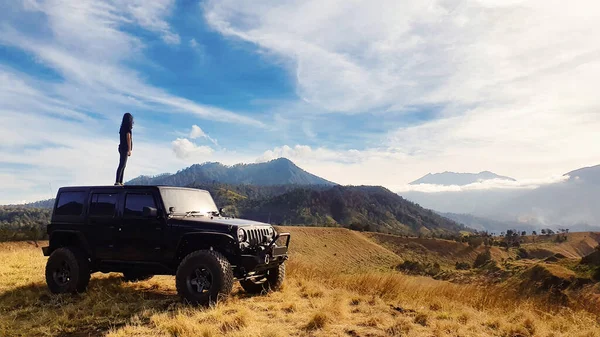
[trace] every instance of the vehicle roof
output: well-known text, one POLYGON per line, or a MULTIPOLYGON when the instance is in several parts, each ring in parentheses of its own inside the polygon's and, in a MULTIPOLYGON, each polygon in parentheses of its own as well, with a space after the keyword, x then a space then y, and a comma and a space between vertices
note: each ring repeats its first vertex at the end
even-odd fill
POLYGON ((199 191, 206 191, 201 189, 182 187, 163 185, 126 185, 122 186, 106 185, 101 185, 99 186, 68 186, 62 187, 58 190, 64 191, 65 190, 70 190, 93 189, 113 189, 117 188, 129 190, 134 190, 154 188, 163 189, 177 189, 199 191))

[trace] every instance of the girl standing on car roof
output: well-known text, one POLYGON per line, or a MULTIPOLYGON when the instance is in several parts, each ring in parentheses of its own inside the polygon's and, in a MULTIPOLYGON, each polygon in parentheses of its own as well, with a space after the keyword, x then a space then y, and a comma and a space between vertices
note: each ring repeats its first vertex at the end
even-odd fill
POLYGON ((123 117, 119 133, 120 133, 120 142, 118 150, 119 150, 120 158, 119 165, 117 169, 115 186, 119 185, 122 186, 123 184, 123 180, 124 172, 128 158, 131 154, 133 145, 132 138, 132 130, 134 122, 133 117, 130 113, 125 113, 123 117))

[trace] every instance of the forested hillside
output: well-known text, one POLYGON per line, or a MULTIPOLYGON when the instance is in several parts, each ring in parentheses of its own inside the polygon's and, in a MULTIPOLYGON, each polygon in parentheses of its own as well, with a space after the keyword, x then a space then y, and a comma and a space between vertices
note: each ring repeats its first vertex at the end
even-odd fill
MULTIPOLYGON (((382 187, 374 186, 339 186, 309 185, 305 186, 291 185, 232 185, 220 183, 203 183, 188 186, 209 191, 219 207, 223 207, 226 215, 277 224, 313 226, 343 227, 359 230, 406 235, 455 234, 466 228, 453 221, 413 203, 382 187)), ((44 234, 50 216, 53 199, 35 204, 49 208, 33 208, 29 206, 3 206, 3 240, 33 238, 44 234)))
POLYGON ((18 206, 0 206, 0 241, 36 240, 41 239, 45 237, 45 226, 49 223, 51 214, 51 209, 47 208, 34 208, 18 206))
POLYGON ((251 200, 241 203, 238 211, 241 217, 274 223, 315 226, 341 226, 353 229, 389 233, 413 235, 433 233, 455 233, 466 228, 455 222, 406 200, 394 193, 382 187, 376 186, 336 186, 328 189, 318 190, 306 188, 299 188, 284 194, 270 198, 251 200))

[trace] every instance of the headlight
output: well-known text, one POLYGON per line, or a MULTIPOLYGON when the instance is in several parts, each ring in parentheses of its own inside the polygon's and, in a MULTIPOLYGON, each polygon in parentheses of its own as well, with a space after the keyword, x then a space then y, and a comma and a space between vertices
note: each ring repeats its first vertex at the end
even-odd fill
POLYGON ((240 228, 238 228, 238 232, 237 233, 238 237, 238 241, 240 242, 244 242, 246 239, 246 233, 244 229, 240 228))
POLYGON ((269 237, 272 237, 270 238, 274 237, 274 231, 273 227, 269 227, 267 231, 269 237))

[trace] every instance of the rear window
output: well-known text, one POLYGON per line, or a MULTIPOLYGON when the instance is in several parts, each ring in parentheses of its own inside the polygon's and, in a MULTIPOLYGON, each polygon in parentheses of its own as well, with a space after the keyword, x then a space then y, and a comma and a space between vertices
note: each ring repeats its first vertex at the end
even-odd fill
POLYGON ((78 216, 82 214, 84 201, 85 200, 86 192, 74 192, 61 192, 59 196, 57 206, 55 211, 55 215, 70 216, 78 216))
POLYGON ((146 207, 157 208, 152 194, 127 194, 126 198, 124 215, 127 216, 139 216, 139 217, 143 216, 143 208, 146 207))
POLYGON ((93 216, 114 216, 117 200, 117 194, 101 193, 96 194, 92 194, 92 199, 91 201, 89 214, 93 216))

